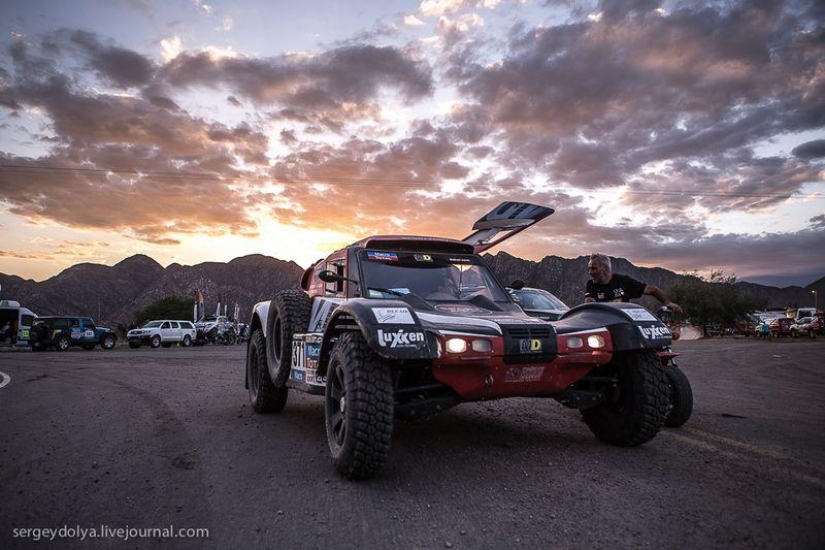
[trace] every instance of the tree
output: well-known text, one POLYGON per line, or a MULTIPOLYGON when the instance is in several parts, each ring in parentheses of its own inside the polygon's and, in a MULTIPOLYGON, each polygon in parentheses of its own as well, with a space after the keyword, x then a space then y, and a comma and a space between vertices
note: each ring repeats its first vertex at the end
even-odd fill
POLYGON ((170 319, 187 320, 192 317, 194 305, 194 299, 190 298, 175 296, 168 296, 157 301, 144 308, 133 313, 133 317, 137 326, 142 326, 145 322, 155 319, 170 319))
POLYGON ((735 275, 726 276, 722 271, 712 271, 708 280, 695 273, 686 275, 669 289, 671 299, 682 306, 688 319, 694 324, 703 327, 703 332, 707 335, 709 326, 714 326, 721 330, 735 327, 738 323, 747 322, 750 314, 757 309, 758 305, 754 299, 741 294, 735 285, 736 279, 735 275))

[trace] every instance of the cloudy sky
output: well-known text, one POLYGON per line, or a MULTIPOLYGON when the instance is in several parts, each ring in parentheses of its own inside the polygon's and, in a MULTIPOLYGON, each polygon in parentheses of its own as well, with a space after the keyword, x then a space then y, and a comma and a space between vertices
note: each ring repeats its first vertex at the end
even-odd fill
POLYGON ((0 272, 42 280, 79 261, 112 264, 140 252, 165 264, 222 261, 257 252, 307 266, 333 250, 376 232, 466 237, 474 220, 503 200, 524 200, 554 207, 557 213, 501 247, 510 254, 536 260, 551 254, 570 258, 598 251, 678 272, 721 270, 740 279, 776 285, 807 285, 825 274, 825 5, 821 1, 491 0, 274 1, 142 0, 4 1, 0 33, 0 272))

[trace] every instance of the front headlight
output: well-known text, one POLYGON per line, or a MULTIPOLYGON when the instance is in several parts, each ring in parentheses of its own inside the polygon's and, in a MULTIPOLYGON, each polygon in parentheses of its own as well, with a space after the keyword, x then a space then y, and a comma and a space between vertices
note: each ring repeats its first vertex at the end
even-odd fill
POLYGON ((464 339, 458 338, 451 338, 446 341, 445 346, 447 352, 456 354, 465 352, 467 349, 467 343, 464 339))
POLYGON ((598 349, 605 346, 605 340, 603 336, 599 335, 590 335, 587 340, 588 346, 594 349, 598 349))

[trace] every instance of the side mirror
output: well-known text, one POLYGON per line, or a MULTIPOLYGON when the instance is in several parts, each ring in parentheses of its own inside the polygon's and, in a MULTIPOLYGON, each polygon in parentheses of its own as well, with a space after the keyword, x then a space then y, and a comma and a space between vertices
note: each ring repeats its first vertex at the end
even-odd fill
POLYGON ((521 280, 514 280, 509 286, 515 290, 521 290, 525 285, 523 281, 521 280))
POLYGON ((324 270, 318 273, 318 277, 323 281, 329 283, 338 282, 342 282, 346 279, 344 277, 332 271, 324 270))

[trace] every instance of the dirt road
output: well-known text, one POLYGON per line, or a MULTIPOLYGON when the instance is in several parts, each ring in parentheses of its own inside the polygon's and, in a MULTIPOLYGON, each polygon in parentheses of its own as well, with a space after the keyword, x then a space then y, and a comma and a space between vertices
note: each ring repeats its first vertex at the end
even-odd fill
POLYGON ((516 399, 460 406, 427 422, 397 424, 390 458, 377 479, 353 484, 336 477, 328 460, 321 399, 293 393, 283 414, 262 416, 251 413, 243 383, 243 346, 43 353, 3 352, 0 358, 0 462, 0 548, 43 547, 44 528, 65 531, 49 547, 380 548, 825 548, 825 341, 784 341, 769 343, 743 339, 678 342, 680 365, 692 381, 696 403, 693 417, 682 429, 665 429, 652 442, 634 449, 613 448, 595 440, 577 413, 550 400, 516 399), (81 529, 95 529, 99 538, 92 542, 79 540, 81 529), (171 538, 170 534, 196 535, 197 528, 208 529, 208 538, 171 538))

